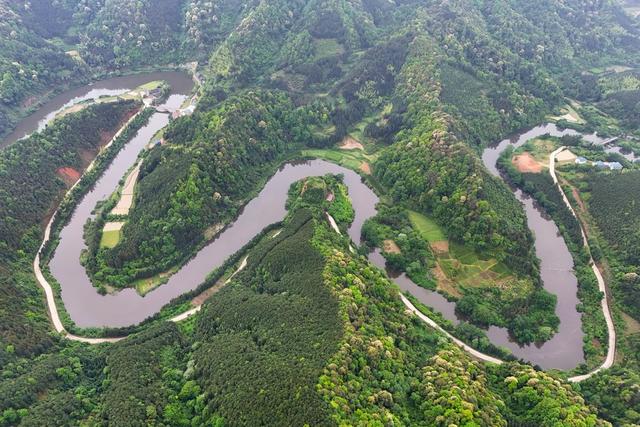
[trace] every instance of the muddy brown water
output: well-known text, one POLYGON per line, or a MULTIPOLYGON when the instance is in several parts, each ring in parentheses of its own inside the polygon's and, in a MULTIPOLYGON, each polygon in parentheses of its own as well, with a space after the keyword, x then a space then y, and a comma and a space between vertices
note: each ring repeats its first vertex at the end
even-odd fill
POLYGON ((45 103, 34 112, 19 122, 13 131, 0 141, 0 148, 4 148, 14 142, 27 136, 36 131, 42 130, 59 112, 77 103, 90 99, 96 99, 103 96, 113 96, 120 95, 151 81, 164 80, 172 87, 172 92, 176 94, 189 94, 194 85, 190 76, 184 72, 178 71, 168 71, 166 72, 155 72, 116 77, 103 80, 87 85, 61 93, 45 103))
MULTIPOLYGON (((361 180, 360 176, 354 172, 329 162, 317 160, 294 164, 287 164, 278 170, 257 196, 246 205, 238 218, 215 239, 201 250, 163 285, 142 297, 134 290, 129 288, 110 295, 100 295, 92 285, 83 266, 79 262, 80 253, 86 247, 82 238, 82 227, 97 201, 104 199, 113 189, 131 163, 125 153, 121 158, 116 158, 112 166, 78 205, 70 222, 61 232, 60 243, 50 264, 50 270, 61 286, 63 300, 66 308, 74 322, 81 327, 109 326, 114 327, 136 324, 157 312, 175 297, 194 289, 203 282, 208 274, 245 245, 266 226, 283 219, 286 213, 285 204, 289 188, 292 183, 308 176, 321 176, 327 174, 343 174, 345 183, 348 187, 356 212, 355 219, 349 230, 350 237, 358 242, 363 222, 375 214, 376 195, 361 180)), ((157 122, 148 132, 143 129, 141 139, 142 145, 156 130, 157 122)), ((137 141, 133 140, 126 148, 137 147, 137 141)))
MULTIPOLYGON (((362 225, 366 219, 375 215, 378 198, 362 181, 358 174, 335 164, 320 160, 285 165, 278 170, 256 197, 247 204, 236 220, 215 239, 201 250, 163 285, 142 297, 130 288, 108 295, 100 295, 92 285, 78 257, 85 246, 81 231, 97 202, 108 197, 154 133, 168 124, 168 116, 159 113, 153 115, 148 123, 121 151, 93 188, 78 204, 69 223, 61 231, 59 244, 49 265, 51 272, 60 284, 62 296, 66 309, 75 323, 81 327, 118 327, 136 324, 156 313, 174 298, 199 286, 208 274, 241 248, 266 226, 282 219, 286 215, 285 204, 290 184, 307 176, 320 176, 328 173, 344 175, 356 214, 348 234, 354 241, 359 242, 362 225)), ((559 332, 549 341, 541 345, 519 345, 511 340, 505 328, 490 327, 487 334, 494 344, 508 348, 515 356, 546 368, 571 369, 583 362, 582 347, 581 315, 577 311, 577 283, 573 270, 572 258, 555 224, 540 211, 531 199, 516 190, 514 195, 523 203, 529 225, 536 238, 536 253, 541 262, 541 274, 545 289, 558 297, 556 312, 561 321, 559 332)), ((54 107, 63 108, 73 99, 98 96, 95 91, 105 90, 111 95, 114 91, 130 89, 148 81, 160 79, 171 80, 165 73, 153 73, 147 75, 113 79, 90 88, 83 88, 58 100, 48 108, 48 112, 36 113, 28 118, 13 134, 24 134, 37 130, 40 123, 55 114, 54 107)), ((529 139, 548 133, 558 136, 576 133, 570 130, 562 131, 550 124, 531 129, 485 150, 482 157, 484 164, 492 174, 497 175, 496 162, 501 152, 509 145, 520 146, 529 139)), ((418 287, 404 274, 392 277, 402 290, 410 292, 423 303, 434 308, 455 323, 461 322, 455 312, 455 304, 446 300, 441 294, 418 287)), ((173 85, 174 91, 167 104, 170 110, 178 107, 193 85, 186 82, 183 73, 173 85)), ((375 265, 384 269, 384 258, 376 251, 368 256, 375 265)), ((597 142, 601 141, 596 135, 588 135, 587 139, 597 142)))

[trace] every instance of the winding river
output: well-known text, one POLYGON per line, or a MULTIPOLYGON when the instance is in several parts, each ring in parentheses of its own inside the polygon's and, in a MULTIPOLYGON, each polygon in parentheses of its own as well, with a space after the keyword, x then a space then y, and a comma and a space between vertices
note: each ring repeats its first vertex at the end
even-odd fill
MULTIPOLYGON (((236 220, 200 251, 164 284, 142 297, 131 288, 107 295, 100 295, 92 285, 78 257, 85 246, 82 236, 83 226, 98 202, 111 194, 119 181, 154 134, 169 122, 166 114, 156 113, 128 144, 119 153, 95 185, 77 205, 69 222, 61 231, 59 244, 49 264, 50 271, 60 284, 62 300, 73 321, 80 327, 118 327, 136 324, 157 312, 174 298, 197 287, 208 274, 241 248, 266 226, 282 219, 286 215, 285 202, 290 184, 307 176, 317 176, 329 173, 344 175, 356 214, 355 219, 348 233, 354 242, 359 242, 362 225, 366 219, 374 215, 378 197, 364 184, 357 173, 332 163, 320 160, 288 164, 280 168, 256 197, 246 205, 236 220)), ((513 193, 523 203, 529 226, 536 237, 535 248, 541 263, 541 274, 545 289, 559 297, 556 312, 561 321, 558 333, 545 344, 520 346, 511 340, 505 328, 492 327, 486 332, 493 343, 510 349, 514 355, 544 368, 571 369, 583 362, 581 316, 577 311, 577 285, 571 256, 554 222, 544 215, 529 197, 517 190, 513 193)), ((121 93, 152 80, 165 79, 172 85, 172 94, 165 105, 169 111, 178 108, 193 86, 190 78, 184 73, 153 73, 112 79, 63 94, 29 117, 3 144, 39 129, 59 110, 80 100, 102 95, 121 93)), ((534 137, 546 134, 557 136, 577 133, 571 130, 560 131, 554 124, 546 124, 515 136, 485 150, 481 158, 488 170, 498 177, 496 162, 501 152, 510 145, 519 146, 534 137)), ((455 305, 438 293, 419 287, 405 275, 392 277, 402 290, 410 292, 423 303, 436 309, 454 323, 461 322, 455 312, 455 305)), ((384 269, 384 259, 377 250, 368 257, 376 265, 384 269)), ((585 135, 586 139, 598 143, 603 141, 595 135, 585 135)))
POLYGON ((349 236, 358 242, 361 228, 365 220, 375 214, 376 194, 362 183, 359 174, 335 164, 320 160, 285 165, 271 178, 259 194, 246 205, 237 219, 211 242, 201 250, 163 285, 151 291, 143 297, 130 288, 108 295, 100 295, 92 285, 83 266, 79 262, 80 253, 85 246, 82 236, 82 227, 95 204, 113 191, 114 186, 135 159, 135 156, 115 158, 113 171, 109 168, 94 188, 78 205, 69 224, 63 228, 60 238, 60 243, 50 264, 50 270, 60 284, 65 307, 76 324, 81 327, 92 327, 107 326, 116 327, 136 324, 157 312, 174 298, 197 287, 211 271, 223 264, 226 259, 244 246, 265 227, 284 218, 286 213, 285 204, 289 187, 292 183, 308 176, 319 176, 327 174, 343 174, 356 210, 355 219, 349 230, 349 236))
MULTIPOLYGON (((173 99, 177 101, 180 95, 188 95, 194 86, 192 79, 188 74, 180 71, 161 71, 155 72, 116 77, 103 80, 64 92, 52 98, 31 114, 19 122, 13 131, 0 141, 0 148, 3 148, 18 140, 28 136, 33 132, 41 130, 61 111, 77 103, 90 99, 96 99, 103 96, 115 96, 120 95, 151 81, 162 80, 166 81, 171 87, 172 92, 176 95, 173 99)), ((181 105, 176 105, 169 100, 174 109, 181 105)))
MULTIPOLYGON (((583 352, 583 337, 581 315, 575 308, 578 303, 577 292, 577 280, 573 271, 573 262, 572 257, 556 225, 537 205, 529 196, 516 189, 513 194, 523 205, 526 214, 528 225, 535 237, 535 250, 540 262, 540 271, 544 289, 557 296, 556 314, 560 320, 559 330, 550 340, 542 344, 520 345, 511 339, 506 328, 491 326, 486 333, 492 344, 507 348, 517 357, 538 365, 545 369, 571 370, 584 361, 583 352)), ((554 136, 579 135, 576 131, 568 129, 562 131, 553 124, 545 124, 516 135, 488 148, 483 152, 482 161, 492 175, 500 176, 496 164, 501 153, 509 146, 519 147, 531 139, 547 134, 554 136)), ((400 274, 393 278, 402 290, 409 292, 423 303, 437 310, 447 319, 456 325, 463 320, 455 313, 455 303, 449 301, 439 293, 419 287, 404 274, 400 274)), ((385 262, 381 254, 377 251, 370 255, 370 260, 380 268, 384 268, 385 262)), ((603 139, 594 134, 581 135, 587 140, 594 143, 603 143, 603 139)))

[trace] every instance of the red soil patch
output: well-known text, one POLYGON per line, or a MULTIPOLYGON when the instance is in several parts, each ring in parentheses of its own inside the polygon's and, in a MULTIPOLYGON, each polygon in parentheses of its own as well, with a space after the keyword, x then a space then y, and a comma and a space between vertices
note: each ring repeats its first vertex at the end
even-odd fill
POLYGON ((446 240, 442 240, 444 241, 439 241, 431 242, 430 245, 432 249, 435 253, 440 254, 448 253, 449 251, 449 242, 446 240))
POLYGON ((364 148, 362 144, 351 136, 346 136, 343 140, 341 146, 340 144, 340 149, 347 150, 351 150, 356 149, 363 150, 364 148))
POLYGON ((524 154, 517 155, 513 157, 512 162, 516 167, 519 172, 528 173, 540 173, 542 170, 542 166, 528 153, 522 153, 524 154))
POLYGON ((371 175, 371 168, 368 162, 362 162, 359 168, 363 173, 367 175, 371 175))
POLYGON ((81 176, 80 172, 73 168, 69 167, 62 167, 57 169, 56 173, 59 175, 68 187, 72 186, 81 176))

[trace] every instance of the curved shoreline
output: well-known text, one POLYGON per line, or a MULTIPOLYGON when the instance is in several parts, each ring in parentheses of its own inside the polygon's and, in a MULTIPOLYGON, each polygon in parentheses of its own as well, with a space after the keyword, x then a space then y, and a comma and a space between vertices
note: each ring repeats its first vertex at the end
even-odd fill
MULTIPOLYGON (((36 278, 45 292, 49 314, 55 330, 66 338, 71 340, 93 344, 116 342, 126 337, 92 338, 70 334, 64 327, 59 315, 52 287, 42 273, 40 266, 40 252, 49 240, 52 226, 55 217, 55 213, 46 228, 41 246, 34 260, 33 267, 36 278)), ((407 310, 415 314, 425 323, 441 332, 466 352, 478 359, 486 362, 500 364, 504 361, 474 349, 446 331, 433 320, 422 313, 401 293, 401 298, 407 310)), ((602 301, 603 310, 609 331, 609 346, 607 357, 602 365, 589 373, 569 378, 570 382, 578 382, 588 378, 600 371, 612 366, 615 353, 615 331, 606 297, 602 301)), ((550 161, 551 165, 550 172, 554 182, 561 191, 564 199, 574 215, 575 214, 557 181, 555 174, 555 156, 565 148, 563 147, 552 154, 550 161)), ((166 320, 174 322, 179 322, 186 319, 201 310, 202 304, 166 320)), ((606 288, 600 272, 591 259, 591 264, 598 281, 600 289, 606 294, 606 288)), ((237 273, 246 266, 247 258, 245 257, 239 267, 223 284, 227 284, 233 277, 237 273)), ((129 121, 116 134, 106 147, 110 146, 115 139, 128 127, 129 121)), ((95 159, 88 167, 85 173, 92 169, 95 159)), ((581 226, 584 241, 587 246, 586 236, 581 226)), ((80 181, 80 180, 68 190, 67 195, 80 181)), ((331 225, 332 219, 329 215, 328 219, 331 225)), ((137 114, 130 119, 136 119, 137 114)))
MULTIPOLYGON (((589 378, 602 370, 610 368, 614 363, 616 344, 616 333, 608 301, 607 288, 602 275, 590 254, 589 263, 597 280, 599 289, 603 294, 601 305, 608 332, 608 346, 606 358, 602 364, 597 368, 589 373, 568 378, 569 382, 579 382, 589 378)), ((575 211, 569 201, 557 178, 555 171, 555 161, 558 154, 567 148, 562 146, 550 154, 549 171, 554 183, 562 196, 564 202, 574 217, 577 219, 580 226, 584 247, 590 250, 587 237, 583 227, 575 211)))
MULTIPOLYGON (((53 289, 44 276, 40 267, 40 254, 50 239, 51 229, 58 213, 58 207, 51 217, 44 231, 43 239, 34 259, 33 264, 33 268, 36 279, 45 292, 49 316, 57 332, 62 334, 67 338, 71 340, 93 344, 97 344, 107 342, 116 342, 123 338, 90 338, 77 336, 68 333, 61 322, 54 296, 53 289)), ((142 107, 138 112, 131 117, 113 136, 111 140, 102 148, 100 153, 92 161, 87 167, 80 178, 69 188, 61 200, 66 199, 87 173, 91 171, 101 154, 105 152, 129 126, 144 110, 142 107)))
POLYGON ((120 81, 132 80, 137 81, 141 84, 157 79, 164 80, 168 79, 176 81, 170 74, 191 74, 190 79, 195 82, 193 71, 187 66, 182 65, 175 67, 160 67, 149 69, 132 69, 121 71, 106 71, 87 78, 84 82, 77 85, 73 84, 67 86, 61 91, 44 92, 42 101, 24 111, 17 123, 12 126, 11 130, 0 136, 0 150, 5 149, 17 141, 28 137, 49 123, 52 118, 67 105, 76 105, 84 100, 98 98, 102 95, 113 95, 125 93, 136 88, 120 81))

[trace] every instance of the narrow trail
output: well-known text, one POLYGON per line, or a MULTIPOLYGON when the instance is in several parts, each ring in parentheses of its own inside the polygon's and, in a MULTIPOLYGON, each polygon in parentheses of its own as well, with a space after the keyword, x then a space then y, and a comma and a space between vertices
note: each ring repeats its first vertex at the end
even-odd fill
MULTIPOLYGON (((608 301, 607 287, 600 271, 594 261, 590 256, 589 263, 597 280, 599 289, 604 295, 601 301, 601 305, 608 331, 608 346, 606 358, 602 364, 594 370, 586 374, 568 378, 569 382, 579 382, 589 378, 602 370, 610 368, 614 364, 616 344, 616 333, 608 301)), ((567 148, 563 146, 551 153, 549 161, 549 172, 563 199, 566 205, 572 214, 578 221, 580 225, 584 248, 589 249, 588 239, 583 227, 575 211, 569 201, 564 191, 557 178, 555 170, 555 161, 558 154, 567 148)))
MULTIPOLYGON (((195 307, 179 315, 173 317, 168 320, 175 323, 176 323, 186 319, 192 315, 198 312, 202 309, 202 304, 200 304, 195 307)), ((247 263, 248 256, 245 256, 240 265, 229 277, 223 284, 222 286, 226 285, 232 280, 234 276, 246 267, 247 263)))

